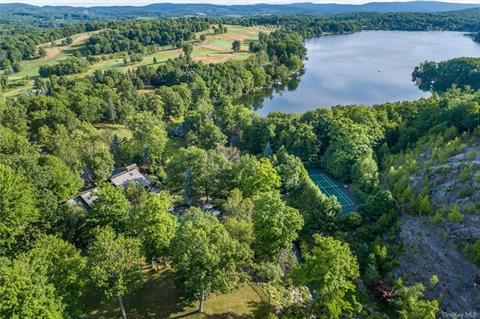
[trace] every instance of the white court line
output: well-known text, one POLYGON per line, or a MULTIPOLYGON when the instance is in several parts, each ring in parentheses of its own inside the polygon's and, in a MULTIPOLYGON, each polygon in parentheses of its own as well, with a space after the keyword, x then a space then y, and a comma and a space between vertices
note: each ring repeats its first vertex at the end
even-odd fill
POLYGON ((320 181, 316 181, 315 184, 317 184, 320 188, 324 188, 326 192, 326 190, 330 190, 332 189, 337 191, 337 195, 333 194, 328 195, 330 196, 334 196, 338 198, 339 200, 343 199, 346 203, 347 204, 342 206, 354 206, 354 202, 343 192, 341 188, 337 185, 325 174, 314 174, 309 176, 312 178, 313 177, 320 177, 323 179, 320 181), (327 182, 327 186, 321 185, 321 182, 327 182))

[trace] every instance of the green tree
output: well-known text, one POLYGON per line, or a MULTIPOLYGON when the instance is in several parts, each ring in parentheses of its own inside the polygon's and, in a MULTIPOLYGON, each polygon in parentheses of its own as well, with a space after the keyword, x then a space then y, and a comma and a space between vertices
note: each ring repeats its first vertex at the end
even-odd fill
POLYGON ((188 116, 186 116, 186 121, 189 125, 191 130, 187 135, 187 140, 192 144, 197 145, 205 149, 213 149, 219 146, 222 146, 226 144, 226 138, 218 126, 216 126, 214 122, 205 112, 199 111, 189 112, 188 116))
POLYGON ((239 52, 241 49, 241 42, 238 40, 236 40, 232 42, 232 50, 235 52, 239 52))
POLYGON ((53 285, 55 289, 55 295, 60 297, 65 307, 65 315, 73 318, 81 315, 81 298, 83 294, 86 279, 85 274, 86 260, 75 247, 71 244, 51 235, 44 235, 37 240, 32 248, 27 254, 29 264, 36 268, 38 273, 45 274, 48 279, 48 283, 53 285))
POLYGON ((281 185, 280 177, 275 169, 269 160, 265 158, 258 160, 253 156, 249 155, 246 155, 241 157, 240 161, 234 166, 235 183, 242 192, 245 197, 249 197, 267 192, 278 190, 281 185))
POLYGON ((0 75, 0 93, 4 91, 4 90, 8 88, 8 77, 5 75, 0 75))
POLYGON ((298 238, 298 233, 303 225, 303 219, 298 210, 288 206, 283 202, 278 192, 268 192, 259 194, 255 202, 255 212, 253 220, 254 224, 255 244, 255 248, 256 254, 269 260, 273 260, 277 258, 281 250, 290 248, 294 240, 298 238))
POLYGON ((12 254, 19 239, 24 233, 28 226, 37 221, 39 216, 32 187, 27 181, 25 177, 21 174, 16 172, 10 167, 0 164, 0 255, 12 254))
POLYGON ((232 239, 221 223, 214 217, 194 209, 189 217, 182 222, 172 243, 173 261, 177 283, 188 300, 199 300, 199 312, 203 312, 203 303, 211 293, 225 293, 230 291, 240 283, 244 281, 246 277, 242 270, 251 258, 251 253, 247 247, 232 239))
POLYGON ((78 192, 83 183, 80 177, 71 170, 65 163, 55 156, 46 155, 39 158, 39 165, 41 170, 36 178, 35 184, 37 188, 50 190, 56 197, 59 203, 64 202, 69 199, 78 192))
POLYGON ((150 195, 144 205, 135 215, 135 223, 140 236, 141 234, 143 247, 146 257, 153 262, 157 259, 168 255, 170 251, 170 244, 175 234, 177 227, 177 218, 169 212, 169 209, 173 207, 172 200, 169 195, 165 193, 150 195))
POLYGON ((313 288, 317 295, 314 301, 313 308, 314 314, 320 318, 329 318, 352 317, 354 310, 354 301, 351 294, 355 292, 355 281, 359 276, 359 268, 356 257, 352 254, 348 245, 331 237, 326 237, 318 235, 314 235, 314 247, 304 256, 305 262, 294 270, 294 281, 300 285, 307 285, 313 288))
POLYGON ((321 191, 308 177, 300 182, 299 186, 294 190, 288 193, 286 199, 288 204, 301 212, 305 221, 305 230, 316 231, 333 231, 337 229, 337 222, 338 218, 341 214, 341 206, 336 197, 332 196, 328 197, 324 194, 321 191))
POLYGON ((466 244, 464 249, 465 253, 470 259, 471 260, 478 265, 480 265, 480 238, 478 238, 472 243, 471 244, 469 243, 466 244))
POLYGON ((293 122, 284 129, 280 131, 278 139, 279 139, 278 144, 283 146, 287 149, 289 153, 293 154, 299 157, 305 161, 311 161, 317 159, 317 156, 320 150, 320 143, 311 125, 303 123, 299 123, 293 122))
POLYGON ((47 54, 47 52, 45 48, 44 47, 41 47, 38 49, 38 53, 40 57, 45 57, 47 54))
POLYGON ((229 218, 224 222, 225 228, 228 232, 232 238, 237 240, 241 243, 248 245, 249 247, 253 244, 254 240, 254 233, 253 224, 251 219, 244 219, 237 217, 229 218))
POLYGON ((189 61, 191 60, 191 56, 193 51, 193 45, 190 43, 185 43, 182 45, 182 49, 187 60, 189 61))
POLYGON ((224 155, 214 150, 206 151, 197 147, 181 148, 168 164, 166 169, 167 175, 167 185, 174 191, 183 191, 185 186, 188 188, 189 202, 194 202, 198 200, 202 197, 208 198, 212 196, 221 197, 225 189, 226 180, 223 178, 230 169, 230 165, 224 155), (187 179, 185 178, 187 174, 189 175, 187 179))
POLYGON ((113 169, 114 164, 114 160, 112 155, 109 151, 108 147, 98 142, 94 142, 86 146, 83 150, 82 159, 85 166, 85 171, 89 174, 89 178, 93 181, 99 182, 107 180, 111 176, 113 169))
POLYGON ((117 232, 121 233, 127 231, 127 226, 130 222, 130 214, 131 208, 130 204, 126 198, 122 188, 116 188, 112 185, 108 183, 98 185, 98 191, 95 195, 99 197, 95 201, 91 210, 87 216, 87 222, 92 228, 99 227, 110 226, 117 232))
POLYGON ((395 286, 399 287, 397 291, 399 297, 396 300, 395 304, 400 319, 411 319, 413 318, 432 319, 436 318, 436 314, 438 310, 439 303, 435 300, 429 301, 423 300, 425 287, 420 283, 410 287, 404 286, 402 282, 398 281, 395 286))
POLYGON ((181 95, 173 87, 162 86, 158 89, 157 93, 162 99, 164 103, 165 115, 173 117, 180 117, 184 115, 187 109, 187 102, 183 100, 181 95))
POLYGON ((255 205, 253 201, 248 198, 244 198, 242 192, 238 189, 233 189, 229 194, 229 196, 223 205, 223 215, 228 217, 232 217, 249 220, 253 217, 255 205))
POLYGON ((63 307, 60 299, 55 294, 55 289, 53 285, 49 283, 47 277, 42 273, 37 271, 36 267, 25 258, 11 260, 0 256, 0 318, 38 318, 63 319, 63 307))
POLYGON ((141 243, 139 239, 125 237, 122 235, 117 235, 113 229, 107 226, 106 228, 96 230, 96 239, 88 254, 88 267, 91 282, 106 300, 118 299, 123 319, 127 318, 123 302, 123 297, 137 285, 142 280, 141 267, 141 243))
POLYGON ((297 157, 288 153, 283 146, 276 154, 275 166, 281 178, 282 188, 288 193, 292 192, 298 189, 298 188, 305 179, 309 178, 308 173, 303 164, 300 158, 297 157))
POLYGON ((148 161, 148 163, 154 167, 156 167, 160 164, 167 141, 167 134, 162 121, 155 117, 152 113, 145 112, 135 114, 128 122, 128 127, 132 132, 133 137, 129 142, 129 146, 133 159, 139 162, 143 159, 148 161), (145 154, 147 158, 143 158, 145 154))
POLYGON ((371 144, 372 142, 366 126, 358 124, 347 118, 342 118, 333 122, 328 135, 330 138, 330 144, 326 151, 325 155, 322 159, 326 169, 333 175, 344 180, 349 180, 351 176, 351 169, 358 159, 367 157, 371 157, 372 152, 371 144))
POLYGON ((369 157, 362 158, 356 161, 352 168, 352 180, 355 186, 359 188, 363 192, 370 193, 377 188, 379 182, 378 177, 378 167, 376 162, 371 156, 369 157))

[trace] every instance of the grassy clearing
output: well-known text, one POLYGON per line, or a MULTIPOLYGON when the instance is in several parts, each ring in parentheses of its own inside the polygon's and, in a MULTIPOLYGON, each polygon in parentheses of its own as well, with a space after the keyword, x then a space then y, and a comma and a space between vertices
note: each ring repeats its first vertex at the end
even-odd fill
MULTIPOLYGON (((258 36, 260 32, 271 32, 272 29, 256 27, 247 27, 231 25, 227 25, 228 32, 223 34, 214 34, 212 29, 202 32, 196 34, 198 40, 201 34, 206 35, 206 40, 202 42, 196 40, 193 42, 194 48, 192 55, 192 59, 197 62, 210 63, 222 63, 231 60, 239 61, 247 59, 251 54, 248 50, 249 42, 258 40, 258 36), (233 52, 231 48, 233 40, 238 40, 242 42, 241 52, 233 52)), ((42 58, 21 62, 21 71, 10 76, 9 79, 14 85, 16 83, 20 85, 11 89, 3 94, 7 97, 17 95, 33 86, 33 79, 38 77, 38 71, 41 65, 53 65, 72 56, 74 52, 80 49, 92 34, 97 33, 102 31, 94 31, 96 32, 83 33, 72 36, 73 44, 66 46, 59 46, 52 47, 50 43, 38 46, 43 47, 47 50, 47 55, 42 58)), ((76 78, 91 74, 97 70, 102 71, 111 69, 115 69, 122 72, 144 65, 157 67, 169 60, 179 57, 182 53, 181 49, 174 48, 170 45, 159 48, 159 51, 144 56, 142 62, 130 64, 125 64, 120 54, 113 58, 105 58, 108 56, 96 56, 102 60, 91 65, 87 71, 83 73, 72 75, 69 77, 76 78), (154 64, 154 57, 156 61, 154 64)), ((58 46, 61 43, 61 39, 55 42, 58 46)))
POLYGON ((103 123, 99 124, 96 124, 95 127, 109 139, 116 135, 120 138, 125 138, 129 139, 133 136, 132 135, 131 131, 124 125, 120 124, 114 124, 103 123))
MULTIPOLYGON (((144 286, 136 292, 125 297, 124 300, 128 318, 183 318, 187 319, 212 318, 252 318, 269 307, 268 297, 261 288, 254 284, 245 285, 239 289, 228 294, 210 296, 205 303, 205 314, 200 316, 197 312, 198 303, 190 304, 181 298, 180 291, 175 287, 173 271, 170 268, 166 267, 158 271, 153 271, 146 265, 144 270, 148 278, 144 286)), ((88 317, 93 319, 120 318, 120 313, 119 308, 116 301, 102 304, 98 303, 98 297, 92 294, 87 299, 85 303, 87 305, 88 317)))
MULTIPOLYGON (((99 31, 94 32, 89 32, 77 34, 71 37, 73 41, 71 45, 64 46, 57 46, 53 47, 49 44, 43 44, 38 46, 45 48, 47 52, 46 56, 39 58, 31 60, 26 60, 21 62, 21 71, 8 77, 10 81, 15 81, 23 79, 27 77, 34 77, 38 76, 38 71, 41 65, 51 65, 55 64, 72 56, 87 40, 90 36, 92 34, 99 31)), ((55 42, 58 45, 60 44, 62 39, 55 42)))

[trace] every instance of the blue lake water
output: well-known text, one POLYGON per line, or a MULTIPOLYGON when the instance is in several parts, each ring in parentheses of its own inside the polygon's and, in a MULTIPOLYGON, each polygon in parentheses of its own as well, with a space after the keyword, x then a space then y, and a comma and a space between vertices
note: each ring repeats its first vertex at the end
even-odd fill
POLYGON ((389 31, 367 31, 351 34, 326 36, 307 40, 308 58, 305 62, 305 73, 297 79, 294 79, 280 88, 269 90, 250 97, 246 103, 258 110, 262 116, 274 111, 302 113, 312 108, 324 108, 336 105, 363 104, 368 105, 404 100, 414 100, 424 97, 428 97, 429 93, 420 91, 411 80, 413 68, 426 60, 441 61, 455 57, 470 56, 480 57, 480 45, 460 32, 411 32, 389 31))

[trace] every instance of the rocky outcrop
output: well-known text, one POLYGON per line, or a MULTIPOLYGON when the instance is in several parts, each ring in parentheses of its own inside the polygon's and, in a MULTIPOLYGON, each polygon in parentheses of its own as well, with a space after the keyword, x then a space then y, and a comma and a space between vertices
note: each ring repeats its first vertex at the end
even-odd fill
POLYGON ((426 298, 431 299, 436 299, 440 301, 440 309, 448 313, 455 313, 480 312, 480 288, 475 282, 480 273, 480 269, 466 258, 459 250, 454 241, 450 239, 449 228, 445 229, 444 225, 434 224, 431 217, 423 218, 403 214, 401 218, 401 238, 403 245, 403 250, 398 259, 399 266, 392 275, 393 278, 403 277, 406 283, 422 282, 426 288, 426 298), (431 279, 435 274, 439 280, 435 286, 431 286, 431 279))
POLYGON ((430 299, 436 299, 440 301, 440 309, 446 312, 440 317, 451 316, 456 313, 461 317, 468 314, 477 313, 480 318, 480 287, 476 284, 480 277, 480 269, 463 254, 464 245, 480 237, 480 147, 470 144, 440 163, 429 161, 431 154, 425 154, 417 159, 419 170, 409 178, 409 185, 416 194, 427 193, 435 216, 415 216, 404 213, 401 218, 401 238, 403 249, 398 259, 399 267, 392 274, 393 278, 403 277, 407 283, 422 282, 426 288, 426 297, 430 299), (456 206, 463 215, 463 220, 455 222, 448 220, 448 213, 456 206), (436 285, 431 285, 431 279, 435 274, 439 280, 436 285))

